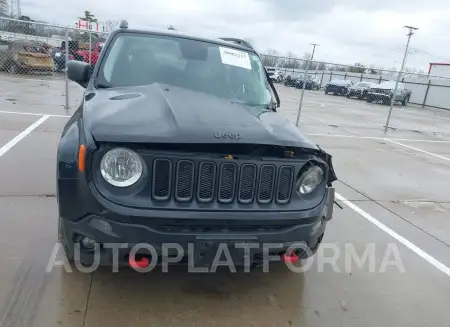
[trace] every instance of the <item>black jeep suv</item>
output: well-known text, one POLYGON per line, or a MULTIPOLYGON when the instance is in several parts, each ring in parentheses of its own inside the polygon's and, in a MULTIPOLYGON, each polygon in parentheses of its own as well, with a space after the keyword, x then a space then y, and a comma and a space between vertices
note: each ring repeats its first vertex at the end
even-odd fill
POLYGON ((180 263, 187 259, 197 266, 210 267, 220 244, 258 244, 245 254, 243 248, 233 247, 231 251, 234 264, 241 265, 244 259, 255 262, 264 258, 262 244, 275 243, 280 245, 265 251, 272 256, 284 261, 313 254, 321 242, 327 221, 331 220, 334 198, 332 182, 336 180, 330 156, 309 140, 286 118, 276 112, 280 102, 258 55, 248 43, 235 39, 206 39, 178 34, 171 31, 152 31, 129 29, 126 22, 122 22, 119 29, 111 32, 93 72, 87 63, 76 61, 68 62, 68 77, 85 88, 82 102, 63 130, 57 153, 57 191, 59 210, 59 238, 69 260, 90 264, 96 260, 102 265, 123 264, 144 268, 161 260, 180 263), (292 245, 299 242, 307 246, 294 250, 292 245))

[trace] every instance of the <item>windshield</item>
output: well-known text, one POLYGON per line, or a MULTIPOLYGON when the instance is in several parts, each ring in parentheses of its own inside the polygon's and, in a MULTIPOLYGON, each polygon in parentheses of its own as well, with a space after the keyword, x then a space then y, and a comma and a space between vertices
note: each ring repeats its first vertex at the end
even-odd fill
POLYGON ((169 36, 126 34, 118 34, 107 49, 106 56, 99 69, 97 83, 113 87, 149 85, 155 83, 159 83, 188 89, 231 100, 245 103, 266 105, 270 103, 272 96, 271 90, 265 74, 265 70, 259 58, 255 53, 207 42, 169 36))

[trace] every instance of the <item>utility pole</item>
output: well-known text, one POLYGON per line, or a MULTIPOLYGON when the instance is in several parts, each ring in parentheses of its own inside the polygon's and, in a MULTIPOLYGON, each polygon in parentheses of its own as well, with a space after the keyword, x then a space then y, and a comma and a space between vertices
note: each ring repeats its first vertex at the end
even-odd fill
POLYGON ((303 80, 302 87, 301 95, 299 105, 296 122, 296 126, 298 127, 300 118, 303 101, 305 88, 306 83, 306 79, 310 64, 313 59, 315 52, 316 46, 321 46, 318 44, 312 43, 314 44, 309 44, 313 46, 313 49, 311 57, 308 61, 306 67, 303 80))
POLYGON ((418 30, 418 28, 410 26, 404 26, 404 28, 407 28, 409 32, 408 32, 407 36, 408 36, 407 42, 403 59, 400 71, 399 71, 396 82, 393 95, 390 103, 390 107, 387 119, 385 126, 384 133, 387 133, 392 112, 396 94, 397 94, 398 85, 400 80, 400 78, 404 70, 408 53, 409 46, 411 38, 414 33, 415 30, 418 30))

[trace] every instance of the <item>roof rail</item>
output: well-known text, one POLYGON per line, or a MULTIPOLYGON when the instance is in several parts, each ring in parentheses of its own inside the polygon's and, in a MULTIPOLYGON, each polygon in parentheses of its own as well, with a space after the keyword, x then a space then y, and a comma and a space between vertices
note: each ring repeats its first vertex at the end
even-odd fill
POLYGON ((219 38, 222 40, 238 44, 242 46, 249 47, 247 48, 253 49, 252 45, 248 42, 242 39, 234 38, 219 38))
POLYGON ((128 27, 128 21, 124 20, 121 20, 119 26, 120 29, 127 29, 128 27))

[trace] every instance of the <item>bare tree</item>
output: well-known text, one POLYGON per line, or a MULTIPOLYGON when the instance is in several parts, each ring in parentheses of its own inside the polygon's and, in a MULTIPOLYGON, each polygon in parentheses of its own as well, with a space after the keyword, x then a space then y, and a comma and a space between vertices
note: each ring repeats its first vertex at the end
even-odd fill
POLYGON ((169 30, 176 30, 176 28, 172 25, 168 25, 167 28, 169 30))
POLYGON ((370 65, 369 72, 371 74, 379 74, 379 70, 373 65, 370 65))
POLYGON ((300 63, 298 59, 295 58, 297 57, 294 53, 290 51, 287 53, 287 57, 285 60, 283 67, 286 68, 297 69, 300 67, 300 63))
POLYGON ((367 68, 363 65, 359 63, 355 63, 354 66, 350 67, 349 67, 348 71, 350 72, 362 74, 365 73, 366 69, 367 68))
POLYGON ((8 13, 9 7, 8 0, 0 0, 0 14, 4 15, 5 17, 8 13))
POLYGON ((279 59, 278 53, 275 49, 269 48, 266 52, 266 54, 262 55, 261 56, 262 61, 264 66, 275 67, 277 66, 279 59))
POLYGON ((120 21, 118 20, 106 20, 104 23, 104 32, 106 32, 108 33, 115 29, 120 23, 120 21))
POLYGON ((319 70, 323 71, 327 69, 327 67, 325 63, 323 62, 319 62, 318 65, 317 70, 319 70))

